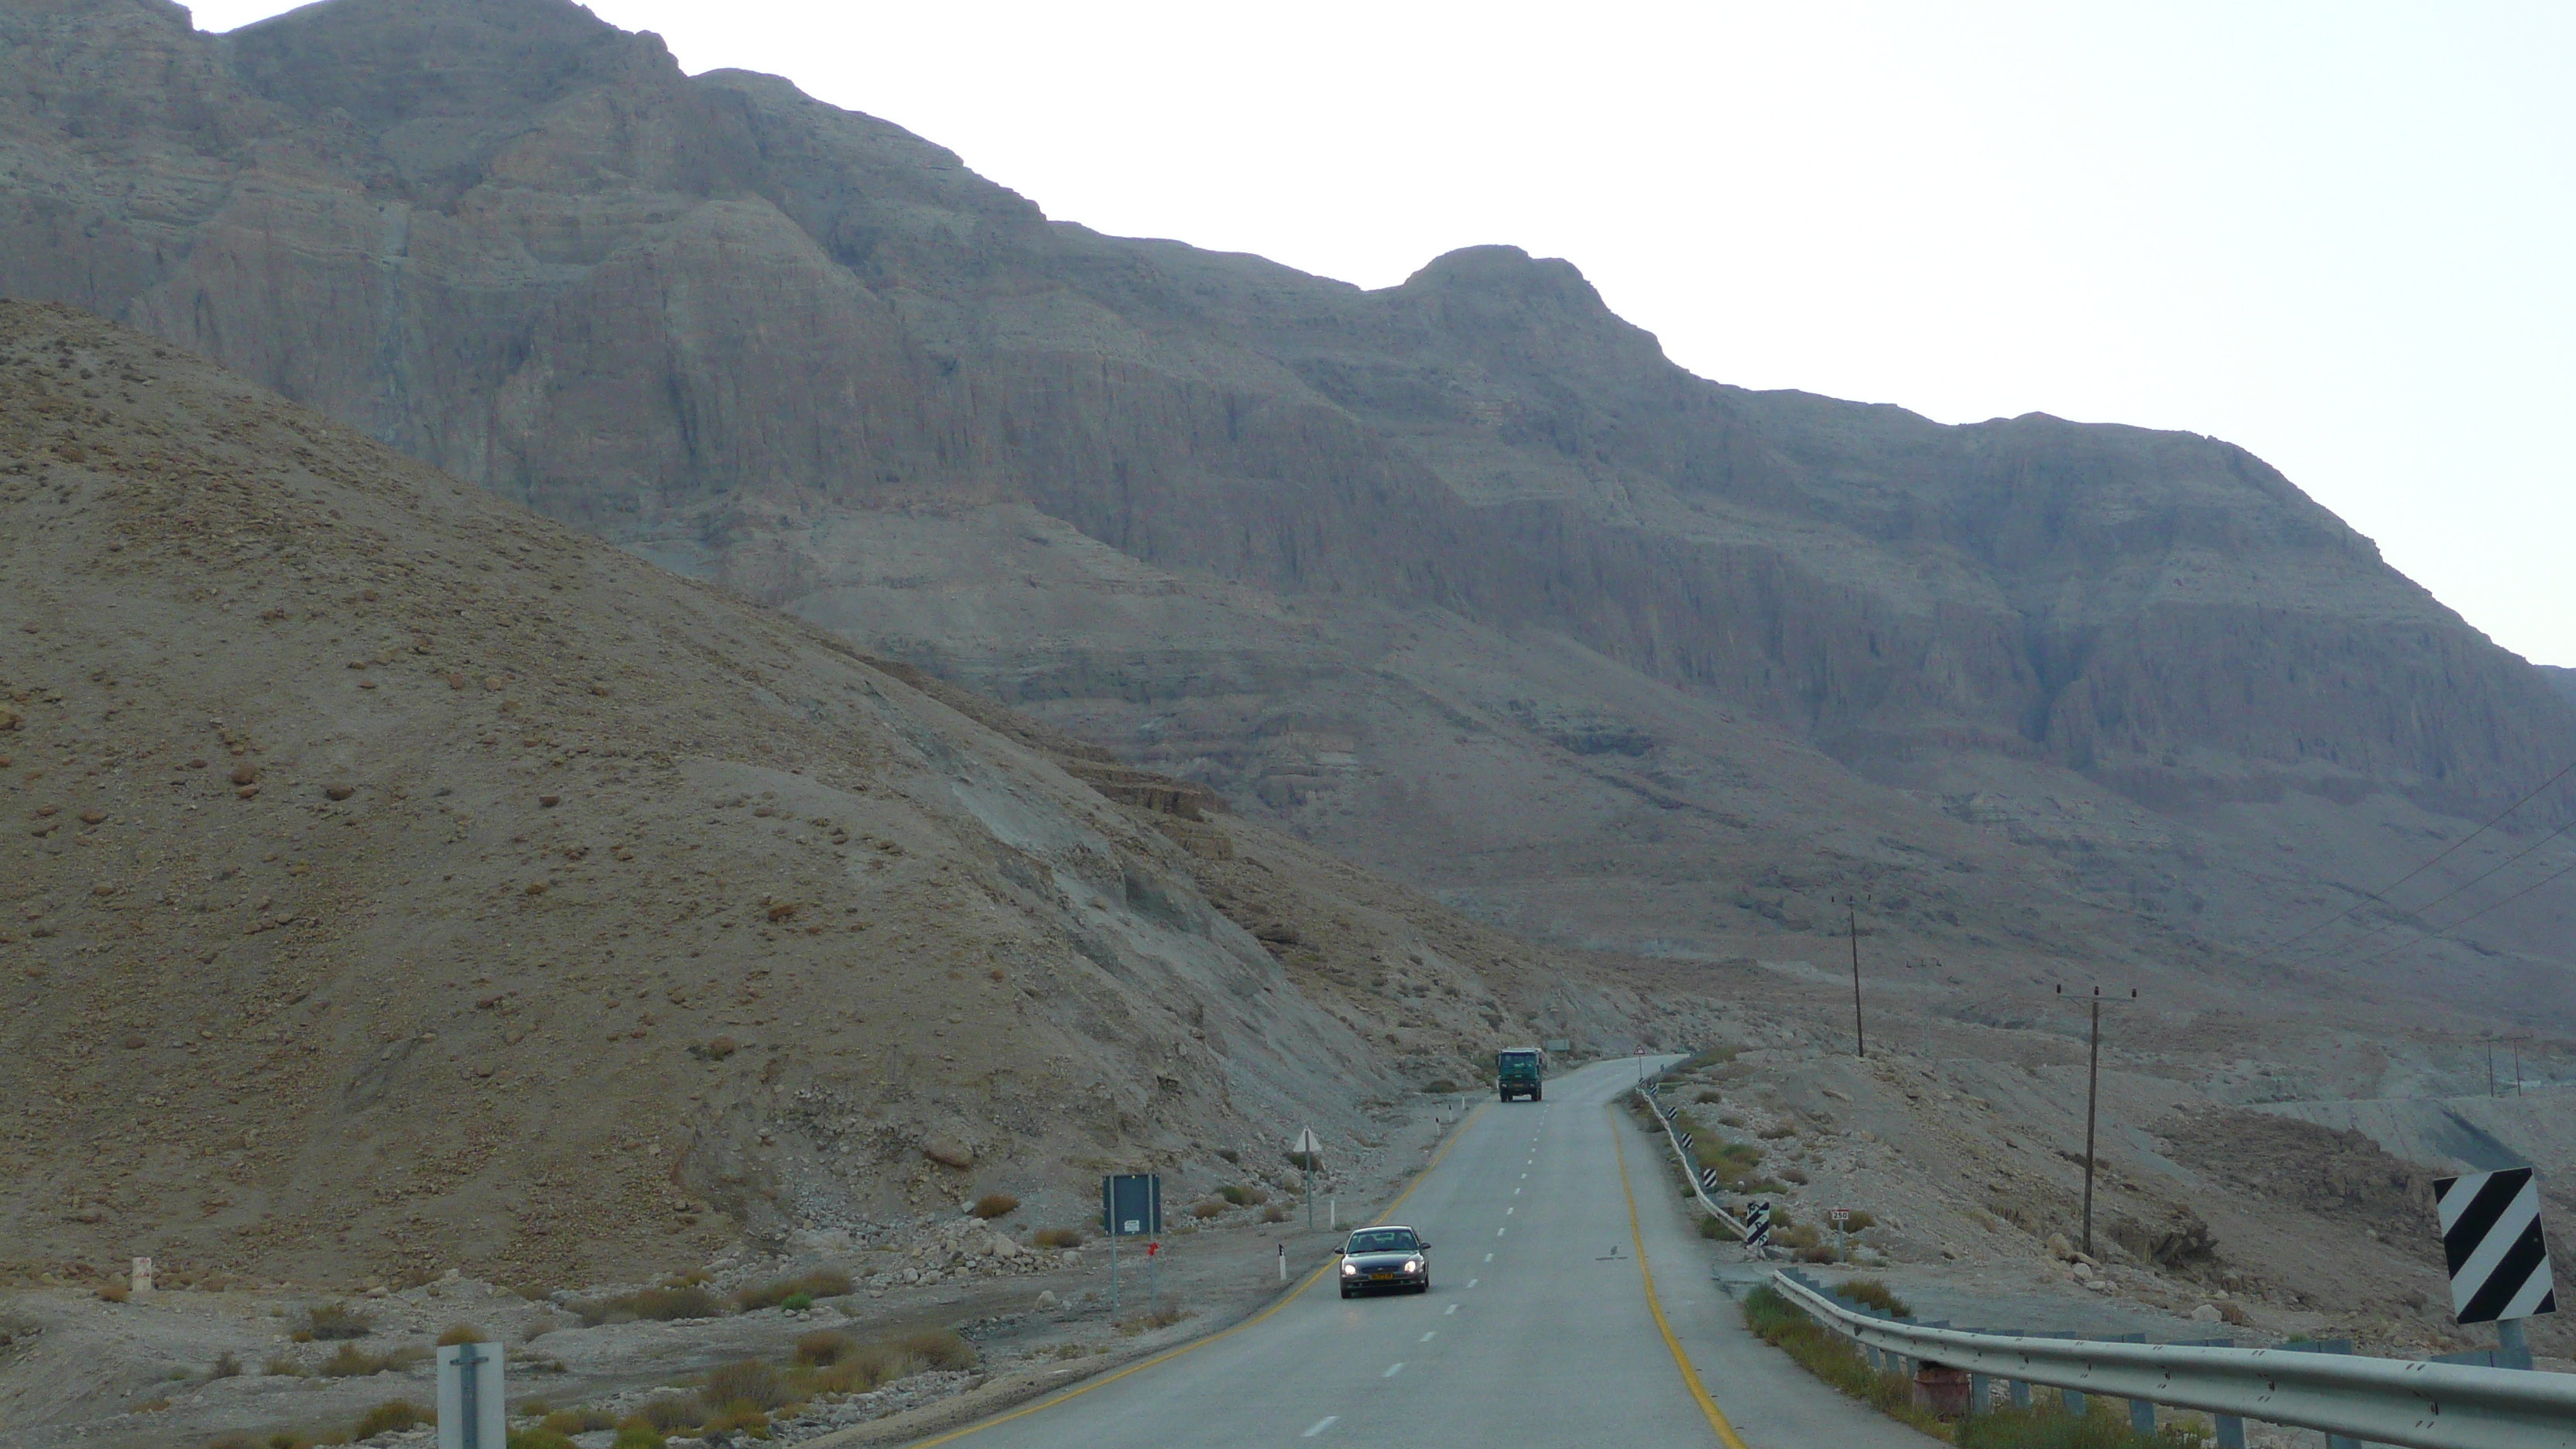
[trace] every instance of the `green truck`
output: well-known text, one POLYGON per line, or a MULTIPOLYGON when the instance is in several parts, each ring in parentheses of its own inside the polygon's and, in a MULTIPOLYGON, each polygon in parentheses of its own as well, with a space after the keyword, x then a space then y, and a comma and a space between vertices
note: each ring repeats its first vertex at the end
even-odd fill
POLYGON ((1545 1055, 1538 1047, 1501 1050, 1496 1055, 1496 1077, 1500 1100, 1507 1102, 1518 1096, 1534 1101, 1542 1099, 1545 1055))

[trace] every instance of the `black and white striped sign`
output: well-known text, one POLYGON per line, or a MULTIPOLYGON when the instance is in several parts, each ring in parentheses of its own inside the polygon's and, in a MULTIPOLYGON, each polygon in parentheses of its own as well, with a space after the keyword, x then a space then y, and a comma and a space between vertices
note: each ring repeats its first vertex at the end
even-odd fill
POLYGON ((1691 1132, 1676 1128, 1676 1136, 1679 1144, 1684 1150, 1688 1150, 1692 1145, 1695 1139, 1691 1132))
POLYGON ((1710 1167, 1703 1167, 1699 1169, 1698 1178, 1701 1190, 1706 1193, 1716 1193, 1720 1186, 1717 1169, 1710 1167))
POLYGON ((1766 1201, 1757 1201, 1751 1207, 1746 1223, 1749 1231, 1744 1239, 1748 1246, 1759 1247, 1767 1245, 1772 1215, 1771 1205, 1766 1201))
POLYGON ((2434 1189, 2457 1319, 2463 1325, 2555 1312, 2553 1279, 2539 1216, 2540 1199, 2533 1169, 2525 1167, 2437 1180, 2434 1189))

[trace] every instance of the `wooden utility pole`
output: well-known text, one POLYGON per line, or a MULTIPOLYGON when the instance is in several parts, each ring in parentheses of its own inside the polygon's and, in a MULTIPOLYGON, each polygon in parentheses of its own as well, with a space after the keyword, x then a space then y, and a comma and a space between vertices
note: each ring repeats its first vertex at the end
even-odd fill
POLYGON ((1856 1058, 1866 1059, 1865 1034, 1862 1015, 1860 965, 1857 950, 1856 900, 1847 896, 1847 905, 1854 1002, 1856 1051, 1856 1058))
POLYGON ((2091 1006, 2090 1061, 2088 1073, 2087 1128, 2084 1170, 2084 1190, 2082 1236, 2084 1254, 2093 1257, 2093 1218, 2100 1026, 2099 986, 2095 986, 2091 1006))

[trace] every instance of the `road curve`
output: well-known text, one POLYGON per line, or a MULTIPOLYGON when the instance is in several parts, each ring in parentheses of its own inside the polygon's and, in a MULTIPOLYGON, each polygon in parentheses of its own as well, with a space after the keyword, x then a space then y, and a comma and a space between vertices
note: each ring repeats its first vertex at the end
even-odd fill
POLYGON ((1490 1103, 1460 1128, 1449 1149, 1388 1217, 1415 1225, 1433 1245, 1431 1292, 1342 1301, 1328 1275, 1318 1275, 1266 1316, 1149 1365, 918 1443, 978 1449, 1133 1449, 1137 1445, 1406 1446, 1410 1449, 1541 1449, 1592 1443, 1790 1449, 1829 1442, 1852 1449, 1917 1449, 1932 1442, 1838 1397, 1743 1331, 1734 1305, 1707 1278, 1707 1246, 1692 1234, 1657 1159, 1658 1140, 1632 1131, 1608 1104, 1634 1080, 1631 1064, 1613 1060, 1550 1080, 1543 1103, 1490 1103), (1649 1266, 1659 1301, 1647 1298, 1649 1266))

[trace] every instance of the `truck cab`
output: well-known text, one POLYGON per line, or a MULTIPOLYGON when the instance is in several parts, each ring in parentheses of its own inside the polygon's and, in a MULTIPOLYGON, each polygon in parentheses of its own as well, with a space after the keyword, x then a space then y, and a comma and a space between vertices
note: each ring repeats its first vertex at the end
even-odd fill
POLYGON ((1542 1100, 1545 1055, 1538 1047, 1504 1049, 1497 1053, 1496 1074, 1499 1099, 1507 1103, 1518 1097, 1534 1101, 1542 1100))

